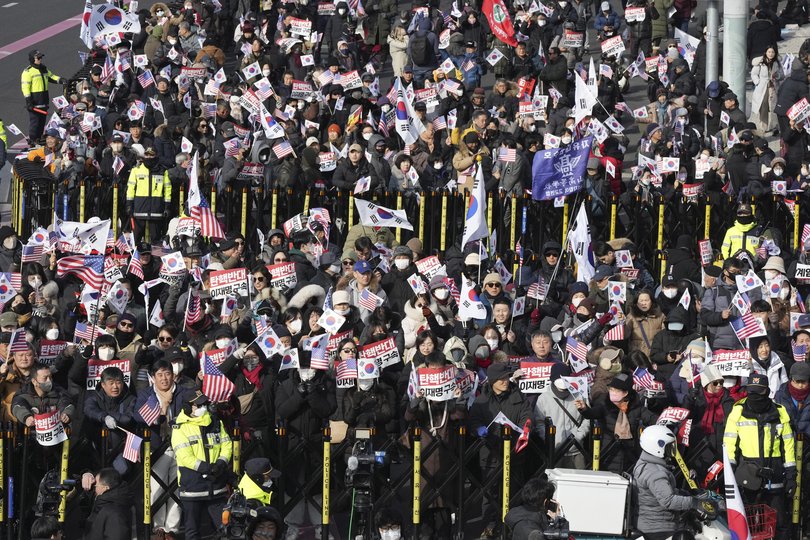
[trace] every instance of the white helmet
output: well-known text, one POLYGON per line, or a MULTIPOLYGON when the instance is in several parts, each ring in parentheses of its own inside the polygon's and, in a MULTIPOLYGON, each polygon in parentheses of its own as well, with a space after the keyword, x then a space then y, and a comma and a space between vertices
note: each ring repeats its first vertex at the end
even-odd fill
POLYGON ((666 427, 661 425, 656 425, 645 428, 640 437, 640 447, 646 452, 651 455, 662 458, 666 457, 668 446, 676 442, 676 439, 672 432, 666 427))

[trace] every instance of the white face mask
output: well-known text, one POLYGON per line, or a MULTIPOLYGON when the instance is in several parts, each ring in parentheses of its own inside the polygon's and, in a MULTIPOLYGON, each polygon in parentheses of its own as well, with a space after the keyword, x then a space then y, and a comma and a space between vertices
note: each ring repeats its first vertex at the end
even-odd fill
POLYGON ((579 305, 583 299, 582 297, 578 296, 573 298, 572 299, 572 304, 575 308, 579 306, 579 305))
POLYGON ((39 288, 42 284, 42 280, 40 276, 36 275, 29 277, 28 281, 30 286, 35 289, 39 288))
POLYGON ((398 528, 393 530, 380 531, 380 536, 381 540, 399 540, 401 537, 401 532, 398 528))
POLYGON ((538 26, 542 27, 546 25, 547 23, 548 22, 544 19, 542 20, 538 20, 538 26))
POLYGON ((59 329, 57 328, 52 328, 48 330, 47 330, 45 334, 46 339, 50 340, 52 341, 57 339, 59 335, 59 329))
POLYGON ((110 347, 101 347, 98 351, 98 356, 100 360, 104 361, 108 361, 114 358, 115 350, 110 347))
POLYGON ((370 140, 370 139, 373 134, 374 133, 363 133, 362 136, 363 139, 367 141, 370 140))
POLYGON ((262 69, 262 73, 264 77, 269 77, 271 73, 271 70, 267 69, 263 70, 262 69))
POLYGON ((486 341, 489 346, 490 350, 498 350, 499 340, 495 339, 486 339, 486 341))
POLYGON ((198 408, 193 411, 192 416, 196 417, 200 417, 204 415, 207 411, 207 407, 205 406, 199 406, 198 408))
POLYGON ((374 379, 360 379, 358 382, 358 386, 360 390, 366 391, 370 390, 373 386, 374 379))
POLYGON ((435 162, 434 165, 434 169, 439 170, 441 170, 443 167, 443 163, 441 162, 435 162))
POLYGON ((17 242, 17 237, 15 236, 11 236, 3 240, 3 246, 7 249, 12 250, 16 248, 17 242))
POLYGON ((440 288, 435 290, 434 291, 434 295, 437 299, 442 300, 446 300, 449 296, 449 290, 444 288, 440 288))
POLYGON ((350 308, 345 308, 347 309, 335 309, 334 311, 338 314, 342 316, 345 316, 349 314, 350 312, 350 308))
POLYGON ((230 344, 231 340, 227 338, 219 338, 215 340, 215 344, 217 348, 224 348, 226 347, 230 344))
POLYGON ((406 258, 397 258, 394 262, 396 267, 400 270, 405 270, 410 264, 410 260, 406 258))
POLYGON ((668 324, 668 328, 670 331, 677 332, 681 331, 684 327, 684 323, 677 322, 673 322, 668 324))
POLYGON ((157 10, 156 12, 156 16, 161 17, 164 15, 164 11, 162 10, 157 10))
POLYGON ((764 274, 767 280, 768 279, 774 279, 778 277, 779 273, 778 271, 770 270, 765 270, 764 274))
POLYGON ((562 336, 562 332, 558 331, 556 331, 551 333, 552 339, 554 342, 558 342, 561 340, 562 336))
POLYGON ((177 43, 177 40, 174 38, 168 38, 167 41, 170 45, 173 45, 177 43))
POLYGON ((780 168, 776 169, 776 168, 772 170, 776 176, 781 176, 783 172, 783 169, 780 168))
POLYGON ((662 289, 662 294, 663 292, 664 296, 670 299, 674 299, 677 294, 677 289, 670 288, 662 289))
POLYGON ((564 144, 568 144, 571 143, 572 138, 567 136, 561 138, 561 142, 564 144))
POLYGON ((295 320, 294 320, 288 324, 288 330, 289 330, 291 334, 297 334, 301 331, 302 327, 302 320, 298 319, 297 319, 295 320))
POLYGON ((297 104, 297 109, 301 110, 304 109, 305 105, 305 102, 301 101, 298 101, 297 104))
POLYGON ((179 376, 182 371, 183 367, 183 365, 179 363, 173 362, 171 364, 172 366, 172 370, 175 377, 179 376))
POLYGON ((302 368, 298 370, 300 377, 302 381, 309 381, 315 377, 315 370, 311 368, 302 368))

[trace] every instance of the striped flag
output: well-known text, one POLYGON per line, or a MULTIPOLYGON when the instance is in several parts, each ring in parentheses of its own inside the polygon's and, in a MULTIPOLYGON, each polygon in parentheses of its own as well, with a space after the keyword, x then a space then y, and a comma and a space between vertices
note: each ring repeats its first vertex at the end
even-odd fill
POLYGON ((371 292, 367 289, 364 289, 359 297, 359 306, 369 311, 372 311, 383 304, 383 299, 371 292))
POLYGON ((8 349, 8 353, 24 352, 28 350, 28 346, 26 340, 26 332, 24 328, 20 328, 13 331, 10 341, 8 349))
POLYGON ((574 356, 583 361, 587 359, 588 347, 583 343, 572 337, 568 337, 566 344, 566 352, 574 356))
POLYGON ((142 438, 128 431, 124 430, 127 434, 123 452, 123 457, 130 462, 136 463, 140 461, 140 454, 142 438))
POLYGON ((273 151, 279 160, 286 156, 293 154, 293 149, 289 141, 284 141, 280 142, 273 147, 273 151))
POLYGON ((104 333, 98 326, 77 322, 75 327, 74 336, 74 341, 79 343, 82 339, 94 343, 95 338, 104 333))
POLYGON ((131 253, 133 249, 129 235, 131 233, 122 233, 119 237, 114 246, 122 253, 131 253))
POLYGON ((147 426, 154 425, 160 416, 161 412, 160 405, 156 395, 152 393, 147 400, 137 411, 147 426))
POLYGON ((139 253, 136 247, 132 253, 128 270, 128 274, 129 273, 137 277, 142 280, 144 279, 144 275, 143 268, 139 253))
POLYGON ((795 362, 804 362, 806 358, 807 348, 806 344, 799 345, 794 342, 792 344, 792 351, 793 357, 795 362))
POLYGON ((191 296, 185 318, 186 324, 191 325, 199 321, 203 318, 203 313, 199 293, 190 288, 189 293, 191 296))
POLYGON ((190 217, 199 221, 201 225, 201 236, 221 239, 225 239, 225 234, 219 222, 213 213, 205 197, 201 196, 200 205, 190 208, 190 217))
POLYGON ((27 244, 22 246, 21 263, 39 262, 44 252, 44 248, 42 244, 37 245, 33 244, 27 244))
POLYGON ((619 341, 625 339, 625 334, 624 330, 625 326, 622 321, 614 326, 604 335, 604 339, 612 341, 619 341))
POLYGON ((325 370, 329 370, 329 358, 327 354, 327 347, 329 339, 328 334, 321 334, 321 335, 306 339, 304 346, 305 351, 308 347, 311 352, 311 357, 310 366, 312 369, 325 370))
POLYGON ((460 301, 460 293, 454 281, 448 277, 444 277, 443 282, 449 287, 450 293, 457 305, 460 301))
POLYGON ((524 252, 519 239, 516 244, 515 250, 518 255, 519 259, 519 266, 523 267, 524 259, 524 252))
POLYGON ((650 390, 656 390, 660 384, 656 382, 651 373, 645 368, 638 367, 633 373, 633 380, 635 385, 643 389, 650 390))
POLYGON ((342 361, 337 364, 337 368, 336 379, 357 379, 357 363, 356 359, 352 358, 345 359, 347 360, 342 361))
POLYGON ((741 540, 752 540, 752 535, 749 529, 745 506, 738 487, 736 479, 731 466, 730 459, 727 448, 723 444, 723 463, 724 493, 725 497, 728 528, 732 537, 741 540))
POLYGON ((751 337, 763 336, 768 335, 762 321, 749 312, 736 319, 732 319, 730 323, 735 333, 740 341, 743 341, 751 337))
POLYGON ((144 72, 137 76, 138 81, 142 88, 145 89, 154 84, 155 84, 154 76, 150 70, 145 70, 144 72))
POLYGON ((440 130, 447 129, 447 122, 445 116, 439 116, 435 118, 432 122, 434 130, 438 131, 440 130))
POLYGON ((234 388, 234 384, 224 375, 220 371, 207 354, 203 352, 203 369, 202 390, 205 395, 214 403, 228 400, 233 392, 234 388))
POLYGON ((504 162, 516 162, 516 149, 500 148, 499 151, 498 160, 504 162))
POLYGON ((102 255, 72 256, 64 257, 57 262, 57 277, 63 277, 70 274, 78 277, 87 285, 95 289, 100 289, 104 282, 104 256, 102 255))
POLYGON ((464 72, 469 71, 475 68, 475 64, 471 59, 467 59, 467 60, 463 62, 461 67, 464 72))

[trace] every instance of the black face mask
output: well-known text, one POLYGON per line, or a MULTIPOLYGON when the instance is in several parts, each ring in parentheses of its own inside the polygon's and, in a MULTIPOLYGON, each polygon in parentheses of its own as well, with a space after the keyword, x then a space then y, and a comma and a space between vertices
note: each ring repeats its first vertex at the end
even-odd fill
POLYGON ((589 321, 591 316, 587 315, 578 314, 577 313, 576 318, 580 323, 584 323, 589 321))
POLYGON ((386 339, 387 335, 383 333, 376 333, 371 336, 372 338, 372 342, 377 342, 386 339))
POLYGON ((737 216, 737 221, 742 224, 749 224, 753 222, 754 220, 754 216, 737 216))
POLYGON ((125 332, 119 329, 115 329, 115 335, 116 339, 120 347, 125 347, 131 343, 134 337, 134 332, 125 332))
POLYGON ((146 167, 150 169, 154 169, 157 165, 158 163, 158 159, 156 158, 146 158, 142 161, 146 167))
POLYGON ((25 303, 21 303, 13 307, 12 310, 15 313, 19 315, 24 315, 30 313, 31 313, 31 306, 25 303))
POLYGON ((760 414, 764 413, 768 411, 770 407, 772 402, 767 394, 755 394, 751 393, 753 394, 749 394, 746 400, 746 405, 754 412, 760 414))

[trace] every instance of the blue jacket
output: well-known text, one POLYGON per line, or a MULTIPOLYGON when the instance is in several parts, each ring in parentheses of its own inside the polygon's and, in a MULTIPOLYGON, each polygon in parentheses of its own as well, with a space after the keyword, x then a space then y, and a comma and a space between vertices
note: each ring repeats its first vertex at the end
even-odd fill
POLYGON ((778 404, 784 406, 790 417, 792 426, 795 432, 800 432, 810 436, 810 396, 805 398, 800 411, 797 401, 793 399, 788 390, 789 381, 781 386, 774 397, 774 401, 778 404))
POLYGON ((594 27, 597 31, 601 31, 606 26, 612 26, 617 31, 621 23, 621 20, 616 12, 611 9, 608 15, 606 16, 600 11, 596 17, 594 23, 594 27))
MULTIPOLYGON (((159 417, 155 425, 149 426, 151 431, 151 442, 153 450, 163 442, 161 435, 161 427, 166 423, 172 424, 180 414, 183 405, 194 391, 194 389, 190 389, 176 384, 171 403, 167 411, 167 415, 159 417)), ((137 396, 132 414, 135 421, 141 426, 146 426, 145 422, 138 411, 147 401, 151 396, 155 396, 155 390, 151 387, 140 390, 137 396)))

